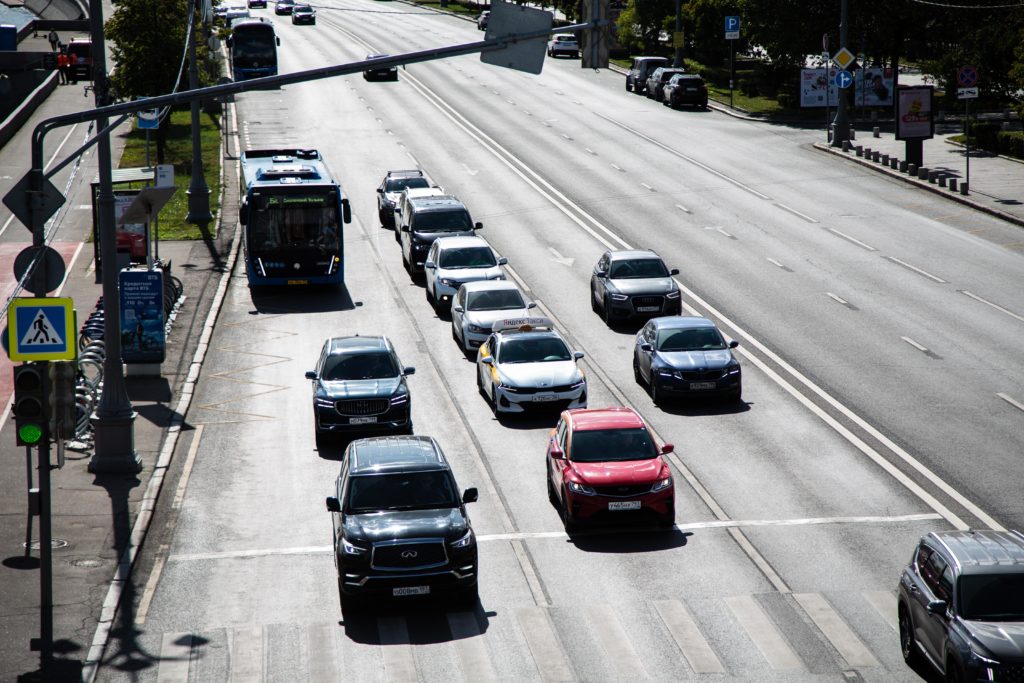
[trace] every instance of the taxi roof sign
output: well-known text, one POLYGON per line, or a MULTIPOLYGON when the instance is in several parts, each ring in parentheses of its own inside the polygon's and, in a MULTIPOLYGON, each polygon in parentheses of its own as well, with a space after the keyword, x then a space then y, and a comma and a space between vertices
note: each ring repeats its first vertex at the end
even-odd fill
POLYGON ((11 300, 8 306, 8 340, 9 356, 12 361, 74 360, 77 355, 73 298, 40 298, 16 298, 11 300))
POLYGON ((492 332, 498 332, 512 330, 524 332, 539 330, 549 330, 553 329, 554 325, 552 321, 545 317, 524 317, 520 318, 506 319, 495 321, 492 325, 492 332))

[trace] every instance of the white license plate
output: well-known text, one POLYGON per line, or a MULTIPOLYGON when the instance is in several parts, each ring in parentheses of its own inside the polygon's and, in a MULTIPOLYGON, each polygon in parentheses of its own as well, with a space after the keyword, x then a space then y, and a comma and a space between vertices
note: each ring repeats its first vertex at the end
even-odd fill
POLYGON ((609 502, 608 507, 609 511, 628 510, 637 510, 641 509, 641 501, 618 501, 616 502, 609 502))
POLYGON ((349 424, 372 424, 377 422, 377 417, 373 416, 367 417, 353 417, 349 419, 349 424))
POLYGON ((407 587, 397 587, 393 588, 393 596, 399 597, 400 596, 423 595, 428 595, 430 592, 430 586, 411 586, 407 587))
POLYGON ((641 306, 636 309, 639 312, 655 312, 660 310, 660 306, 641 306))
POLYGON ((533 402, 549 402, 557 400, 557 395, 553 393, 539 393, 534 395, 532 399, 533 402))
POLYGON ((714 382, 692 382, 688 385, 690 390, 714 390, 718 385, 714 382))

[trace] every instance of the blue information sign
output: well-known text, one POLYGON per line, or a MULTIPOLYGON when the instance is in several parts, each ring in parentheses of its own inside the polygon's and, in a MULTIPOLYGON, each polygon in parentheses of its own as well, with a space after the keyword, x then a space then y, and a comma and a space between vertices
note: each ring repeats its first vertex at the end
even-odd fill
POLYGON ((837 87, 844 89, 849 87, 853 82, 853 77, 849 70, 840 70, 836 75, 834 80, 837 87))
POLYGON ((725 16, 725 35, 726 39, 738 39, 740 30, 740 16, 725 16))
POLYGON ((8 351, 11 361, 72 360, 76 355, 73 301, 69 298, 13 298, 8 305, 8 351))
POLYGON ((133 269, 124 269, 119 276, 119 289, 121 309, 120 320, 122 359, 124 363, 161 363, 165 357, 165 321, 163 303, 163 275, 161 270, 133 269))

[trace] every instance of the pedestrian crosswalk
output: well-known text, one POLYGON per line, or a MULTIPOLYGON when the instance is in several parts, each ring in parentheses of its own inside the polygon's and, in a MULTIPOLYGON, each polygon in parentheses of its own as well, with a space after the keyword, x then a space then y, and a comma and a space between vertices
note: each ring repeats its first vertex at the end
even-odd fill
POLYGON ((846 679, 914 680, 916 674, 902 664, 894 621, 895 595, 886 591, 866 591, 827 595, 819 593, 767 594, 712 597, 676 596, 630 605, 559 602, 551 605, 484 608, 473 612, 446 612, 427 606, 348 616, 331 623, 247 625, 183 632, 140 635, 160 651, 154 667, 143 671, 101 670, 98 681, 136 680, 163 683, 298 681, 475 681, 672 680, 727 676, 739 680, 819 678, 823 673, 846 679))

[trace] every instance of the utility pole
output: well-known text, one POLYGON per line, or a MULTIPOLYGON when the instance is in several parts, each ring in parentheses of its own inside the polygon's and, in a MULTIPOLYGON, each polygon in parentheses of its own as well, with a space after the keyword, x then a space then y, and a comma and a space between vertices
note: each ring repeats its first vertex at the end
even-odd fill
MULTIPOLYGON (((849 121, 847 107, 846 89, 840 88, 838 94, 837 110, 833 125, 833 132, 831 146, 841 148, 849 138, 849 121)), ((840 36, 839 41, 841 50, 847 47, 847 28, 848 24, 847 13, 848 0, 841 0, 840 36)), ((826 75, 828 72, 828 65, 826 65, 826 75)))
MULTIPOLYGON (((99 180, 96 200, 102 269, 102 289, 104 304, 104 337, 105 347, 103 391, 97 408, 91 419, 95 437, 95 451, 88 465, 88 471, 95 473, 138 473, 141 469, 141 461, 134 447, 134 420, 136 416, 127 394, 121 357, 120 324, 120 304, 118 288, 118 269, 110 139, 109 131, 100 136, 97 146, 99 180)), ((105 46, 101 0, 90 0, 90 14, 92 41, 94 92, 96 108, 101 108, 111 104, 105 62, 105 46)), ((97 118, 97 131, 104 131, 108 125, 108 117, 97 118)))
POLYGON ((677 68, 681 68, 685 65, 683 60, 682 29, 681 0, 675 0, 675 29, 673 39, 675 47, 673 66, 677 68))
MULTIPOLYGON (((188 201, 188 213, 185 221, 195 224, 207 225, 212 219, 209 196, 210 191, 205 181, 203 165, 200 129, 200 101, 194 100, 190 103, 192 142, 192 168, 190 184, 187 191, 188 201)), ((193 14, 190 24, 192 28, 189 37, 189 88, 194 91, 199 88, 199 77, 196 48, 198 25, 203 17, 199 17, 201 3, 197 0, 191 6, 190 10, 193 14)))

